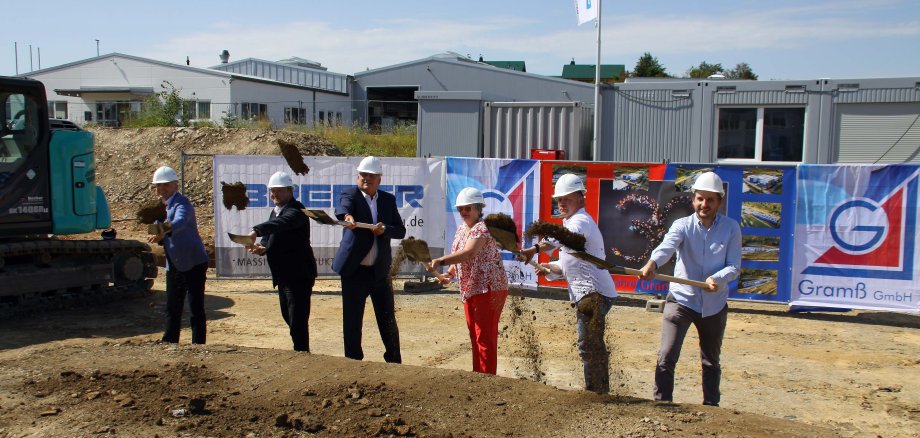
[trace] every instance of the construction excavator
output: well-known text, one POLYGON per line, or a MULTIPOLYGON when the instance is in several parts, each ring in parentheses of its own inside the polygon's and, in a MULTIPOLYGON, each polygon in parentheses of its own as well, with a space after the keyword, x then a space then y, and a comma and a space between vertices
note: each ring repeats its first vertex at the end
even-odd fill
POLYGON ((154 256, 146 243, 117 239, 111 227, 111 214, 103 190, 96 185, 93 134, 68 124, 50 122, 44 84, 31 79, 0 77, 0 216, 0 317, 92 303, 106 302, 119 297, 150 290, 157 272, 154 256), (88 239, 87 233, 102 232, 88 239))

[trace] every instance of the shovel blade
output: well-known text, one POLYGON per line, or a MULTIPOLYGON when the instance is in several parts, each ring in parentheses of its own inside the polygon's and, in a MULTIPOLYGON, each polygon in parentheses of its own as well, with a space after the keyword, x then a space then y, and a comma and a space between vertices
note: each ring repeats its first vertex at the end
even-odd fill
POLYGON ((252 245, 251 238, 247 235, 240 235, 231 233, 227 233, 229 238, 232 242, 245 246, 252 245))
POLYGON ((164 234, 168 233, 171 229, 171 225, 168 223, 157 223, 153 224, 148 224, 147 232, 151 235, 157 235, 164 234))
POLYGON ((313 219, 317 222, 321 224, 328 225, 336 225, 339 223, 337 221, 328 215, 325 211, 317 209, 302 209, 301 211, 307 216, 313 219))
POLYGON ((520 252, 517 235, 513 232, 500 228, 487 226, 488 230, 491 235, 502 249, 508 251, 515 253, 520 252))
POLYGON ((415 262, 428 263, 432 260, 427 242, 423 240, 410 237, 401 241, 401 245, 406 256, 410 260, 415 262))

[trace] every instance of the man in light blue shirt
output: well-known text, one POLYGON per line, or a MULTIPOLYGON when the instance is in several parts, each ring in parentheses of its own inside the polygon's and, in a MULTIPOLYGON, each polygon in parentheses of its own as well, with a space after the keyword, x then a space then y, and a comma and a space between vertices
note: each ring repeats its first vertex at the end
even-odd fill
POLYGON ((654 279, 658 267, 667 262, 676 251, 677 257, 674 276, 691 279, 705 278, 708 288, 704 289, 671 282, 662 322, 661 342, 655 376, 654 398, 658 401, 672 401, 674 372, 685 336, 691 324, 695 325, 699 334, 702 366, 703 404, 718 406, 720 401, 719 389, 721 374, 719 359, 727 318, 728 283, 737 278, 740 272, 741 256, 741 230, 736 220, 717 214, 724 198, 723 184, 720 177, 711 171, 699 175, 692 188, 694 214, 675 221, 661 243, 652 253, 640 276, 643 280, 654 279))

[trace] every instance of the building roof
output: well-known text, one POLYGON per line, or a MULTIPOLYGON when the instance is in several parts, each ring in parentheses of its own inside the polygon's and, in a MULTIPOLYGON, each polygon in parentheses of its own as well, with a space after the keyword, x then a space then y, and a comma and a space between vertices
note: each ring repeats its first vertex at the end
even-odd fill
POLYGON ((47 73, 70 68, 106 59, 117 57, 178 69, 193 72, 222 77, 232 77, 233 75, 227 73, 206 68, 193 67, 181 64, 177 64, 146 58, 115 52, 108 54, 97 56, 38 70, 33 71, 19 75, 19 77, 29 77, 33 75, 47 73))
MULTIPOLYGON (((595 76, 595 64, 578 64, 570 63, 563 66, 562 78, 567 79, 571 79, 594 80, 595 76)), ((610 79, 618 79, 625 71, 625 66, 620 64, 601 64, 601 80, 610 79)))
MULTIPOLYGON (((483 62, 481 63, 467 57, 454 52, 444 52, 424 58, 364 71, 355 73, 354 76, 356 79, 377 73, 405 68, 421 64, 425 64, 435 62, 441 62, 486 70, 493 72, 498 72, 509 75, 519 75, 523 77, 538 78, 549 81, 557 81, 570 86, 575 84, 571 81, 556 77, 543 75, 508 69, 498 68, 483 62)), ((586 84, 576 84, 587 86, 586 84)))
POLYGON ((526 72, 526 66, 525 61, 480 61, 496 67, 517 71, 526 72))
MULTIPOLYGON (((172 63, 115 52, 107 54, 29 72, 17 77, 29 78, 39 74, 43 74, 66 69, 98 61, 117 57, 131 60, 146 63, 212 76, 266 83, 281 86, 320 91, 336 94, 348 95, 348 92, 340 92, 323 88, 301 85, 250 75, 222 71, 211 68, 202 68, 172 63)), ((116 86, 103 86, 96 87, 83 87, 76 89, 60 90, 67 95, 108 92, 126 92, 138 95, 145 95, 144 87, 136 87, 120 85, 116 86)))

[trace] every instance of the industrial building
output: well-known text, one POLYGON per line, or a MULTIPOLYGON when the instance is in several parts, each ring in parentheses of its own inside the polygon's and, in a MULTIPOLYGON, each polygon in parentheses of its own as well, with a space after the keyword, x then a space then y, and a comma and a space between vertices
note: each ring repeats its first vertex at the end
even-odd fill
POLYGON ((166 82, 179 91, 186 104, 185 111, 188 119, 223 124, 229 121, 269 119, 275 124, 313 124, 314 120, 326 123, 350 123, 350 103, 347 90, 347 76, 328 72, 303 60, 294 59, 287 62, 273 62, 250 59, 224 64, 214 68, 199 68, 117 53, 113 53, 40 70, 22 75, 45 83, 49 103, 49 113, 53 118, 67 119, 80 124, 92 123, 104 126, 118 126, 139 113, 143 102, 154 93, 169 91, 166 82))
POLYGON ((530 157, 532 148, 555 151, 566 159, 626 162, 659 162, 755 164, 920 162, 920 78, 775 80, 765 81, 702 79, 629 78, 623 83, 602 84, 598 157, 592 153, 594 85, 524 72, 498 62, 478 61, 449 52, 425 58, 348 75, 330 72, 316 62, 295 57, 277 62, 248 58, 203 69, 115 53, 28 73, 46 84, 52 115, 82 124, 89 122, 116 127, 167 81, 181 91, 191 118, 221 124, 229 120, 269 119, 273 125, 355 124, 383 130, 398 124, 416 125, 418 131, 417 156, 530 157))

